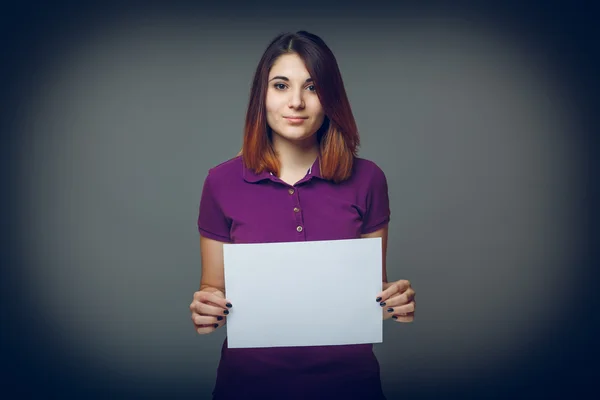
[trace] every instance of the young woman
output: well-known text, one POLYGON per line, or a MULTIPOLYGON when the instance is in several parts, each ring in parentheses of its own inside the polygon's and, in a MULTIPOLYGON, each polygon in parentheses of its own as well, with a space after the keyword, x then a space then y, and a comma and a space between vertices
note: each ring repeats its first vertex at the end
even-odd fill
MULTIPOLYGON (((382 293, 373 293, 373 300, 381 303, 383 319, 393 318, 396 322, 412 322, 415 308, 414 291, 407 280, 387 282, 385 257, 390 216, 387 183, 384 173, 375 163, 357 157, 359 136, 335 57, 325 43, 316 35, 302 31, 278 35, 269 45, 260 61, 254 77, 246 118, 243 147, 240 155, 211 169, 206 177, 200 202, 198 225, 200 236, 202 274, 200 290, 194 294, 190 308, 195 328, 199 334, 207 334, 224 325, 228 314, 236 309, 225 295, 223 255, 223 243, 264 243, 381 237, 383 245, 382 293)), ((333 398, 382 399, 379 367, 371 345, 353 345, 274 348, 229 349, 224 341, 213 394, 215 399, 240 399, 253 398, 302 399, 333 398)), ((323 293, 323 311, 336 318, 336 311, 327 309, 327 294, 323 293)), ((332 285, 343 285, 344 276, 340 276, 332 285)), ((356 325, 360 326, 361 316, 356 315, 356 325)), ((283 297, 272 300, 286 302, 283 297)))

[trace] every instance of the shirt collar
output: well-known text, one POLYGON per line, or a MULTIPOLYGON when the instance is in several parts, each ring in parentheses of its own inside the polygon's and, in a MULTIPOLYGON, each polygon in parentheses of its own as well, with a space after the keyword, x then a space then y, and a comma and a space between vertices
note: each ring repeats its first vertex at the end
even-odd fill
MULTIPOLYGON (((260 173, 256 173, 252 170, 248 168, 242 163, 243 172, 243 176, 244 180, 250 183, 254 183, 269 179, 270 180, 274 178, 274 175, 270 172, 265 170, 260 173)), ((307 180, 309 180, 313 177, 323 179, 320 172, 320 157, 317 158, 307 172, 307 180)))

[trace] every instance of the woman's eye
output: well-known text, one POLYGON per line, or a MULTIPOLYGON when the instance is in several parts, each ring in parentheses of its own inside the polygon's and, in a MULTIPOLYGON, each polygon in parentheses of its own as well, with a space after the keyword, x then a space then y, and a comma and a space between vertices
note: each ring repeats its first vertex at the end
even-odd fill
POLYGON ((308 89, 311 91, 316 91, 316 89, 315 85, 311 85, 307 87, 309 88, 308 89))
POLYGON ((276 89, 283 90, 286 88, 286 85, 281 83, 275 83, 274 86, 276 89))

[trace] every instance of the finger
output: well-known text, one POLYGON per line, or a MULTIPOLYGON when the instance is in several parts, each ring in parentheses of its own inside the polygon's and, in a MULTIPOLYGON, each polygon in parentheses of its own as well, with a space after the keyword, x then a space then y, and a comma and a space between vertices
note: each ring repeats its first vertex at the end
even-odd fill
POLYGON ((392 284, 385 290, 379 293, 376 298, 376 301, 380 302, 384 302, 393 295, 397 293, 401 293, 407 290, 410 286, 410 282, 407 280, 400 280, 392 284))
POLYGON ((399 301, 397 299, 402 295, 398 293, 396 293, 387 299, 380 302, 380 305, 382 308, 391 306, 400 305, 399 301))
POLYGON ((232 306, 231 302, 227 299, 225 297, 223 293, 219 291, 213 292, 203 291, 199 291, 194 294, 194 300, 203 303, 211 303, 225 309, 227 308, 231 308, 232 306))
POLYGON ((409 313, 411 314, 403 315, 395 315, 392 317, 394 321, 399 322, 409 323, 414 321, 414 313, 409 313))
POLYGON ((386 311, 389 313, 393 313, 395 315, 414 313, 415 309, 415 303, 416 302, 412 301, 410 303, 402 305, 395 307, 388 307, 386 311))
POLYGON ((384 321, 392 318, 393 314, 390 313, 385 310, 382 310, 382 320, 384 321))
POLYGON ((199 291, 194 294, 194 300, 203 303, 208 303, 216 305, 223 308, 231 308, 232 306, 231 302, 225 298, 224 294, 220 291, 211 292, 209 291, 199 291))
POLYGON ((195 313, 203 315, 215 315, 213 316, 222 315, 226 315, 230 312, 225 312, 226 310, 221 307, 208 304, 202 303, 198 301, 194 301, 190 307, 192 313, 195 313))
POLYGON ((395 285, 391 285, 390 287, 383 291, 378 294, 376 298, 376 301, 380 303, 381 306, 385 306, 388 299, 398 294, 397 286, 395 285))
POLYGON ((202 326, 196 329, 196 332, 199 334, 206 334, 214 332, 217 328, 218 326, 217 324, 213 324, 213 325, 206 326, 202 326))
POLYGON ((385 306, 390 307, 395 307, 404 305, 409 303, 414 300, 415 291, 411 288, 410 288, 403 293, 393 296, 384 302, 382 302, 385 306))
POLYGON ((199 326, 204 325, 213 325, 223 320, 225 318, 222 316, 216 316, 201 315, 197 313, 193 313, 191 317, 191 318, 195 325, 199 326))
POLYGON ((210 333, 222 326, 226 324, 226 318, 220 317, 221 316, 214 318, 218 321, 216 322, 212 322, 208 324, 195 325, 196 331, 200 334, 210 333))
POLYGON ((195 303, 194 311, 199 314, 202 315, 221 316, 230 314, 228 309, 199 302, 195 303))

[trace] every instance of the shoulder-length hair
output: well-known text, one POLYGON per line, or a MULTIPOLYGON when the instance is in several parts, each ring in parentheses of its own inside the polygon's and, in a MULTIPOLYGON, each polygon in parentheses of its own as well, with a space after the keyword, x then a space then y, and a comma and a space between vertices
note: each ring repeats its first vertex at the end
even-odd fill
POLYGON ((271 142, 271 134, 266 117, 266 98, 269 72, 280 55, 293 53, 298 55, 303 61, 315 85, 317 94, 324 111, 325 117, 323 124, 317 132, 320 149, 320 171, 323 178, 337 182, 348 179, 351 175, 354 157, 358 154, 359 136, 355 120, 351 110, 337 62, 332 52, 321 38, 305 31, 299 31, 295 33, 286 33, 278 35, 268 46, 259 62, 253 80, 245 122, 243 146, 241 153, 245 166, 257 173, 266 170, 278 175, 280 166, 271 142))

